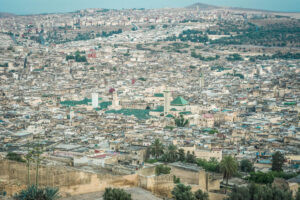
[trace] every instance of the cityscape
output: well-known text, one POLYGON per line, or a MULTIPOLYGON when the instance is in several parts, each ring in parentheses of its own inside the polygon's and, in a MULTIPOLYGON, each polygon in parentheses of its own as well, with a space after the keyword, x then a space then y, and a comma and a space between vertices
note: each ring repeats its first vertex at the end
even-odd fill
POLYGON ((17 15, 6 12, 0 13, 0 199, 11 200, 172 200, 300 200, 300 12, 285 12, 220 6, 198 3, 179 8, 144 8, 118 9, 96 8, 82 9, 77 11, 26 15, 17 15))

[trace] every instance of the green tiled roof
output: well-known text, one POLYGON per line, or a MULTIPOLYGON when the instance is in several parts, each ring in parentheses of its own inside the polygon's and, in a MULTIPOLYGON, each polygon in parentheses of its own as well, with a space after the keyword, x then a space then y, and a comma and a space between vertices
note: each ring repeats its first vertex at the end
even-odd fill
MULTIPOLYGON (((61 105, 70 106, 83 105, 87 105, 92 102, 92 99, 84 98, 83 100, 75 101, 71 100, 61 101, 60 103, 61 105)), ((103 98, 98 98, 99 101, 103 100, 101 99, 103 98)))
POLYGON ((284 105, 296 105, 296 102, 284 102, 284 105))
POLYGON ((154 97, 164 97, 164 94, 162 93, 156 93, 155 92, 154 97))
POLYGON ((121 114, 129 116, 129 115, 133 115, 138 119, 149 119, 150 117, 149 112, 151 111, 149 110, 133 109, 123 109, 119 110, 111 110, 104 112, 106 113, 110 113, 121 114))
POLYGON ((84 98, 83 100, 78 101, 74 101, 70 100, 62 101, 59 103, 62 105, 69 106, 84 105, 88 105, 89 102, 91 102, 91 99, 84 98))
POLYGON ((185 112, 181 112, 178 114, 184 115, 193 114, 189 111, 183 111, 185 112))
POLYGON ((176 108, 172 108, 171 111, 177 111, 177 109, 176 108))
POLYGON ((108 106, 112 105, 112 101, 107 101, 109 102, 102 102, 99 104, 101 109, 105 109, 109 107, 108 106))
POLYGON ((186 105, 190 102, 187 101, 183 98, 179 96, 180 97, 178 97, 171 102, 171 105, 180 105, 181 106, 186 105))
POLYGON ((155 112, 163 112, 164 110, 164 106, 157 106, 156 109, 150 111, 155 112))
POLYGON ((165 117, 171 118, 175 117, 174 116, 170 114, 169 114, 165 117))

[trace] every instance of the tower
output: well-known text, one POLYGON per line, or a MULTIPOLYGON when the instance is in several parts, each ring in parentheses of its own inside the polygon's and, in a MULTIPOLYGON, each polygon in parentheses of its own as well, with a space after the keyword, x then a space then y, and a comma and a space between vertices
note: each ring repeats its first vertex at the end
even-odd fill
POLYGON ((99 104, 98 99, 98 93, 92 93, 92 106, 93 108, 97 108, 99 104))
POLYGON ((204 80, 203 74, 201 72, 200 77, 200 88, 203 88, 205 83, 204 80))
POLYGON ((69 117, 70 122, 70 126, 72 126, 72 120, 74 116, 74 110, 70 110, 69 117))
POLYGON ((165 90, 167 91, 164 91, 164 114, 165 116, 169 113, 170 109, 170 98, 171 94, 169 90, 165 90))
POLYGON ((112 108, 116 110, 120 109, 119 101, 117 93, 117 91, 114 91, 113 93, 112 108))

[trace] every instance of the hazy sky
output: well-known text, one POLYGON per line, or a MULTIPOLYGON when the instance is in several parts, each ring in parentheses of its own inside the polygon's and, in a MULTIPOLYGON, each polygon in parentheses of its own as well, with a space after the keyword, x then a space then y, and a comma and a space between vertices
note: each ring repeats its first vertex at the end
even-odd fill
POLYGON ((236 7, 253 8, 279 11, 300 12, 300 0, 0 0, 0 12, 8 12, 18 14, 30 14, 58 12, 64 12, 73 11, 86 8, 113 8, 117 9, 128 8, 154 8, 177 7, 184 7, 198 2, 210 4, 215 5, 236 7))

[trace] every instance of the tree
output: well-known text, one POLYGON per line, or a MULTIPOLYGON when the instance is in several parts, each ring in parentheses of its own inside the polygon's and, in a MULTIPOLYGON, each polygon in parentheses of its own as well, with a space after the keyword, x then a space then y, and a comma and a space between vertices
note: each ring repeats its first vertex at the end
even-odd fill
POLYGON ((209 198, 208 193, 204 192, 200 189, 198 189, 194 194, 196 200, 209 200, 209 198))
POLYGON ((180 115, 180 117, 178 118, 174 118, 175 123, 177 127, 186 127, 188 125, 189 121, 190 120, 185 120, 183 116, 184 115, 180 115))
POLYGON ((173 176, 173 183, 178 184, 180 183, 180 178, 179 178, 174 175, 173 176))
POLYGON ((182 149, 182 148, 178 150, 178 160, 182 162, 186 161, 185 160, 185 156, 184 149, 182 149))
POLYGON ((162 174, 170 174, 171 168, 167 166, 162 165, 158 165, 155 167, 155 172, 157 177, 158 176, 162 174))
POLYGON ((226 200, 250 200, 249 189, 246 187, 233 187, 232 191, 231 192, 226 200))
POLYGON ((172 193, 173 198, 176 200, 195 200, 194 194, 192 193, 191 188, 190 186, 186 186, 183 184, 177 184, 174 188, 171 193, 172 193))
POLYGON ((55 188, 48 187, 44 188, 39 188, 35 185, 33 185, 15 195, 14 198, 16 200, 55 200, 59 199, 59 189, 55 188))
POLYGON ((274 152, 276 153, 272 155, 272 171, 282 171, 282 167, 284 163, 285 159, 283 154, 278 151, 276 152, 274 152))
POLYGON ((225 193, 226 193, 228 185, 228 180, 233 174, 237 172, 238 166, 238 165, 235 159, 231 156, 225 156, 220 163, 220 170, 221 170, 223 174, 223 178, 227 179, 226 180, 226 183, 227 187, 225 189, 225 193))
POLYGON ((29 188, 30 184, 30 164, 33 160, 32 155, 33 157, 33 151, 30 151, 29 149, 29 145, 28 143, 28 148, 26 156, 25 154, 25 158, 27 169, 27 185, 29 188))
POLYGON ((246 159, 245 159, 241 161, 240 164, 240 168, 242 172, 250 172, 254 171, 253 165, 250 160, 246 159))
POLYGON ((298 188, 298 192, 296 194, 295 200, 300 200, 300 188, 298 188))
POLYGON ((165 161, 170 162, 175 162, 177 159, 177 154, 178 156, 177 151, 177 147, 174 145, 172 144, 168 146, 166 157, 168 159, 165 161))
POLYGON ((259 171, 257 172, 251 172, 250 175, 249 179, 250 181, 254 181, 255 183, 266 184, 271 184, 274 180, 274 176, 270 173, 264 173, 259 171))
POLYGON ((208 161, 207 161, 204 159, 198 158, 196 161, 197 165, 202 167, 207 171, 215 172, 219 172, 220 171, 219 167, 220 169, 219 163, 216 158, 212 158, 208 161))
POLYGON ((36 164, 36 187, 38 187, 39 169, 39 168, 41 160, 41 156, 43 152, 40 146, 36 146, 34 149, 32 154, 36 164))
POLYGON ((6 159, 19 162, 25 162, 21 155, 13 152, 9 152, 6 156, 6 159))
POLYGON ((132 200, 131 195, 131 194, 126 193, 123 189, 113 188, 114 189, 110 188, 105 188, 105 191, 103 197, 104 200, 132 200))
POLYGON ((159 139, 155 139, 154 143, 151 145, 151 154, 155 156, 156 159, 163 154, 163 146, 159 139))
POLYGON ((269 185, 258 185, 251 183, 253 184, 250 184, 246 187, 234 187, 226 200, 292 200, 292 193, 290 190, 286 189, 281 189, 276 187, 272 187, 269 185))
POLYGON ((196 156, 194 155, 194 151, 191 155, 190 151, 187 151, 186 158, 186 162, 189 163, 196 163, 196 156))

